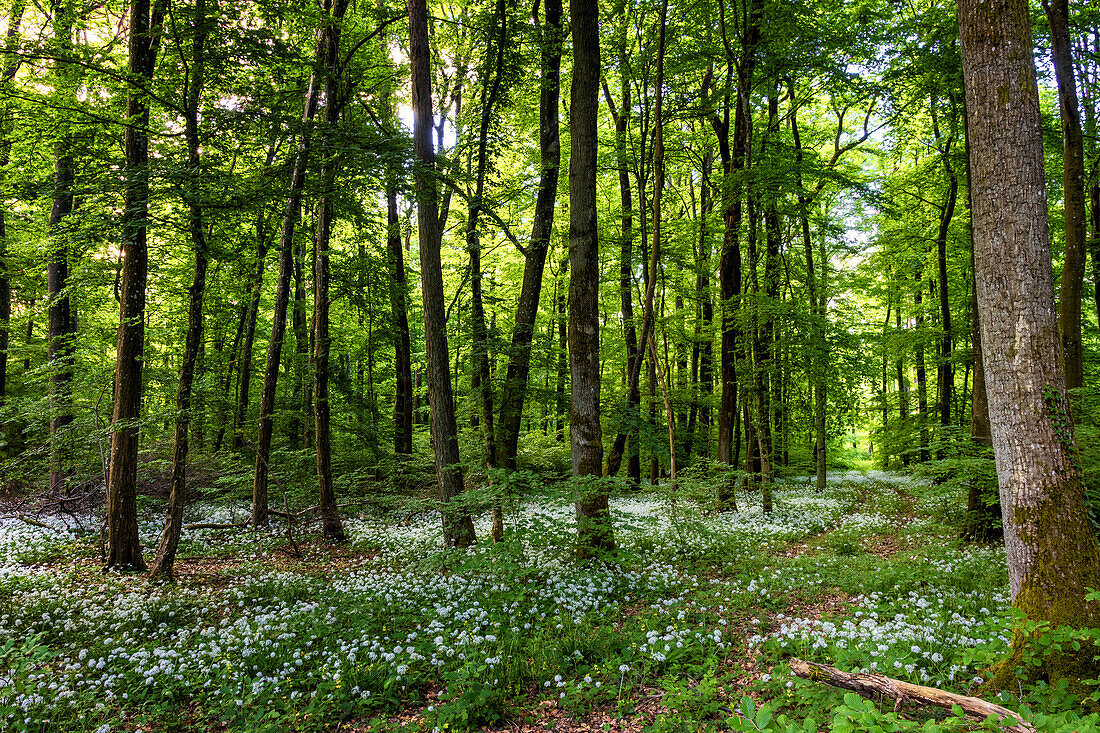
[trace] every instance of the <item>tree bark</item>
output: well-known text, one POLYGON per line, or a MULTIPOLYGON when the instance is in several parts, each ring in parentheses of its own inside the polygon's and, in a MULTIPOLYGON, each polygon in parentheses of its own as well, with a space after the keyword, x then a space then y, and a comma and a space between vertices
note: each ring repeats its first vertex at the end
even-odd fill
MULTIPOLYGON (((6 215, 4 208, 0 205, 0 408, 4 405, 7 394, 7 368, 10 337, 11 299, 11 289, 9 269, 7 261, 7 238, 6 215)), ((8 25, 5 40, 5 48, 10 49, 14 48, 17 42, 26 0, 15 0, 8 17, 8 25)), ((9 165, 13 131, 10 122, 7 118, 11 116, 10 111, 5 110, 4 119, 0 119, 0 170, 6 170, 9 165)), ((0 79, 5 86, 15 77, 21 63, 18 54, 10 54, 8 63, 4 65, 0 79)))
POLYGON ((128 48, 128 73, 138 84, 128 94, 124 138, 126 165, 123 211, 121 220, 123 259, 120 289, 120 324, 118 329, 110 462, 107 492, 108 553, 106 567, 127 570, 146 570, 137 524, 136 488, 139 440, 138 420, 141 408, 147 269, 147 241, 149 188, 148 141, 149 111, 141 86, 149 83, 154 73, 166 0, 157 0, 152 7, 149 0, 131 0, 128 48))
MULTIPOLYGON (((827 451, 826 442, 826 424, 827 402, 826 372, 828 364, 828 348, 825 331, 825 293, 818 293, 809 220, 809 208, 812 198, 805 190, 802 177, 803 151, 800 132, 798 127, 794 83, 790 80, 790 122, 795 153, 796 171, 796 182, 798 189, 799 216, 807 274, 806 278, 811 314, 810 379, 812 384, 814 433, 815 485, 817 491, 824 491, 826 484, 827 451)), ((883 415, 883 433, 886 429, 885 394, 885 380, 884 376, 883 415)), ((889 305, 886 319, 889 323, 889 305)), ((826 263, 821 262, 823 270, 826 263)))
POLYGON ((1042 4, 1050 25, 1053 61, 1058 90, 1064 143, 1063 176, 1066 248, 1060 285, 1058 321, 1067 390, 1082 387, 1084 378, 1081 320, 1081 307, 1086 258, 1087 218, 1085 204, 1085 170, 1083 133, 1072 58, 1068 0, 1043 0, 1042 4))
POLYGON ((599 262, 596 197, 597 147, 597 110, 601 67, 598 25, 598 0, 571 0, 574 59, 570 111, 571 143, 569 182, 570 217, 569 238, 570 269, 568 338, 571 387, 570 420, 570 439, 573 477, 577 480, 577 519, 578 553, 583 559, 615 548, 606 488, 593 478, 601 477, 603 453, 600 413, 599 316, 598 310, 599 262))
MULTIPOLYGON (((253 484, 252 513, 252 527, 259 527, 268 525, 268 486, 275 400, 286 322, 294 255, 294 230, 301 213, 301 206, 312 139, 312 123, 316 114, 322 80, 315 71, 311 76, 306 93, 296 154, 289 184, 279 240, 279 269, 273 311, 272 331, 269 339, 259 414, 253 484)), ((328 24, 317 31, 315 56, 319 61, 323 56, 328 24)), ((331 12, 333 0, 325 0, 324 11, 331 12)))
POLYGON ((551 236, 560 169, 560 143, 558 108, 560 100, 560 76, 563 10, 561 0, 546 0, 541 43, 540 128, 540 182, 536 198, 531 237, 524 258, 524 272, 512 336, 510 356, 502 391, 497 443, 501 462, 505 469, 515 470, 520 426, 529 375, 531 346, 541 292, 544 267, 551 236))
MULTIPOLYGON (((467 208, 466 243, 470 259, 471 291, 472 360, 480 409, 479 424, 482 434, 484 465, 490 469, 497 466, 497 449, 494 423, 493 390, 489 359, 489 337, 484 306, 482 283, 481 247, 478 225, 483 205, 488 164, 488 150, 490 127, 503 79, 504 69, 505 46, 508 41, 507 8, 505 0, 497 0, 495 8, 498 35, 488 43, 487 57, 493 58, 491 71, 481 89, 479 124, 475 169, 475 188, 467 208)), ((499 504, 494 510, 494 529, 499 518, 499 504)))
MULTIPOLYGON (((74 367, 75 331, 67 288, 69 279, 70 235, 67 221, 72 214, 74 205, 75 162, 73 141, 69 121, 64 118, 58 120, 59 136, 54 144, 55 157, 53 198, 49 221, 49 237, 47 259, 48 354, 50 390, 50 466, 49 485, 51 489, 58 488, 70 472, 66 428, 73 422, 71 388, 74 367)), ((69 96, 75 93, 77 78, 71 59, 73 16, 66 2, 52 2, 54 42, 56 47, 55 75, 62 94, 69 96)))
MULTIPOLYGON (((206 241, 203 208, 195 192, 188 189, 189 228, 195 259, 195 268, 189 292, 188 327, 178 385, 176 404, 176 419, 173 441, 173 464, 166 519, 155 559, 149 573, 150 578, 172 577, 175 557, 182 529, 183 514, 186 501, 186 473, 193 384, 203 336, 203 301, 208 263, 208 249, 206 241)), ((204 81, 205 59, 205 45, 209 30, 205 0, 196 0, 194 8, 195 31, 190 76, 184 90, 185 104, 185 134, 188 150, 188 167, 194 186, 199 186, 202 170, 199 129, 199 108, 204 81)))
POLYGON ((248 407, 250 402, 253 350, 261 296, 263 287, 263 276, 268 245, 268 240, 262 214, 259 214, 257 224, 257 259, 254 271, 249 279, 249 299, 243 319, 243 345, 239 355, 237 399, 232 428, 232 447, 234 451, 240 450, 245 446, 244 429, 248 407))
POLYGON ((325 541, 336 544, 344 543, 346 539, 336 504, 331 463, 331 439, 329 393, 331 340, 329 325, 330 244, 337 170, 340 156, 335 147, 335 135, 343 99, 341 84, 340 42, 341 25, 349 0, 332 0, 331 20, 327 20, 323 37, 322 54, 319 59, 324 69, 324 112, 319 144, 322 155, 320 175, 321 193, 317 206, 316 236, 314 252, 314 405, 316 462, 322 530, 325 541))
POLYGON ((1052 278, 1039 106, 1028 5, 1024 0, 962 0, 959 6, 972 176, 975 259, 982 348, 994 450, 1005 518, 1005 535, 1010 587, 1014 605, 1034 620, 1074 626, 1096 626, 1100 621, 1097 605, 1085 599, 1086 588, 1100 587, 1100 549, 1088 518, 1060 360, 1052 278))
MULTIPOLYGON (((760 38, 760 11, 754 0, 749 0, 744 10, 745 32, 741 42, 740 57, 736 64, 737 83, 732 150, 728 140, 729 124, 728 109, 720 126, 716 116, 711 117, 718 139, 724 174, 723 195, 724 240, 719 265, 720 296, 722 305, 722 330, 720 350, 720 376, 722 387, 719 418, 717 460, 731 465, 735 464, 734 432, 738 414, 736 362, 741 336, 737 313, 741 291, 741 257, 739 234, 742 218, 742 175, 749 167, 751 127, 751 97, 757 49, 760 38)), ((735 65, 731 47, 726 43, 727 75, 732 77, 735 65)), ((721 1, 723 41, 726 41, 725 3, 721 1)), ((720 494, 719 501, 724 504, 729 498, 720 494)))
POLYGON ((918 263, 914 278, 915 282, 914 297, 916 343, 915 350, 917 393, 917 414, 920 444, 919 459, 921 463, 927 462, 930 458, 928 449, 929 441, 927 422, 928 400, 927 395, 927 377, 924 342, 925 335, 924 330, 923 291, 924 284, 923 263, 918 263))
MULTIPOLYGON (((626 399, 623 414, 617 434, 607 454, 604 467, 604 476, 617 476, 631 433, 636 437, 640 402, 640 352, 634 320, 633 295, 633 202, 629 163, 627 155, 627 132, 632 109, 630 80, 628 74, 625 33, 625 28, 619 36, 618 47, 621 82, 621 107, 616 108, 606 85, 602 88, 615 125, 615 143, 621 204, 620 222, 619 285, 624 337, 627 353, 627 370, 626 399)), ((640 481, 640 460, 635 444, 628 459, 628 485, 637 486, 640 481)))
POLYGON ((438 186, 435 176, 435 154, 432 148, 432 115, 429 42, 426 0, 408 0, 414 124, 415 188, 417 204, 426 351, 429 384, 430 426, 442 504, 443 541, 449 546, 466 547, 476 542, 472 520, 468 509, 456 505, 455 500, 463 490, 463 477, 459 461, 459 449, 449 367, 443 285, 440 252, 442 235, 438 213, 438 186))

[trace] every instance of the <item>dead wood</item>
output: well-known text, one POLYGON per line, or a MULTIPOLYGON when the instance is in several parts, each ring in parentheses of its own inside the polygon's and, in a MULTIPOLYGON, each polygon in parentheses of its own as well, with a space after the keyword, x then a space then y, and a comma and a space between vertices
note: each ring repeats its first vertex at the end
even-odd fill
POLYGON ((183 529, 188 530, 211 529, 228 529, 241 528, 249 526, 251 522, 245 521, 244 522, 230 523, 195 523, 184 525, 183 529))
POLYGON ((796 676, 855 692, 866 697, 876 694, 894 698, 896 712, 905 701, 927 706, 935 706, 950 709, 957 704, 968 716, 984 719, 991 715, 1018 720, 1018 724, 1003 729, 1015 733, 1030 733, 1037 729, 1023 720, 1020 715, 1004 707, 973 697, 954 694, 935 688, 913 684, 874 673, 850 673, 825 665, 807 662, 792 657, 789 662, 792 671, 796 676))

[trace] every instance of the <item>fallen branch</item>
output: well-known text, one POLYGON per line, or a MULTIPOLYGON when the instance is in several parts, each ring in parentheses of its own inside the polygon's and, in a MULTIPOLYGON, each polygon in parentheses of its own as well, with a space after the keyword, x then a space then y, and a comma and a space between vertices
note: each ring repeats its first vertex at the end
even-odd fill
POLYGON ((27 523, 35 526, 51 530, 55 528, 45 523, 21 514, 18 518, 27 523))
POLYGON ((183 530, 214 529, 230 529, 247 527, 251 523, 248 521, 233 523, 195 523, 184 525, 183 530))
POLYGON ((1003 729, 1015 733, 1030 733, 1037 729, 1023 720, 1020 715, 1004 707, 973 697, 954 694, 935 688, 918 685, 872 673, 847 673, 833 667, 792 658, 789 662, 792 671, 796 676, 848 690, 869 697, 873 694, 885 695, 895 700, 895 711, 899 710, 903 702, 907 701, 950 709, 957 704, 968 716, 984 719, 991 715, 1018 720, 1019 724, 1003 729))
MULTIPOLYGON (((320 510, 320 505, 314 505, 296 512, 291 512, 269 509, 269 513, 278 516, 286 518, 286 517, 297 518, 309 513, 320 510)), ((338 509, 346 508, 352 506, 365 503, 361 501, 359 502, 351 502, 337 505, 338 509)))

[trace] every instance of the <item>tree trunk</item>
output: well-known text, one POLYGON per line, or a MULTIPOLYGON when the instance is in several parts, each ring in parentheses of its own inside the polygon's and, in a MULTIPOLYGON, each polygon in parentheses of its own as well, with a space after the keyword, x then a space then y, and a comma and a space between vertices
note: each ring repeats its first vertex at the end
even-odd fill
POLYGON ((314 257, 314 402, 316 465, 323 536, 329 543, 340 544, 347 540, 339 517, 334 490, 331 463, 331 441, 329 391, 331 338, 329 328, 330 243, 337 168, 340 154, 333 143, 342 105, 340 50, 341 24, 349 0, 333 0, 331 7, 331 20, 326 23, 322 48, 324 53, 318 58, 324 65, 324 113, 319 144, 322 156, 320 175, 322 188, 317 207, 316 235, 314 257))
POLYGON ((1085 205, 1085 170, 1083 134, 1071 50, 1068 0, 1043 0, 1042 4, 1050 25, 1053 61, 1058 90, 1063 133, 1064 152, 1063 177, 1066 249, 1060 286, 1058 322, 1067 390, 1082 387, 1084 376, 1081 319, 1081 307, 1086 254, 1087 219, 1085 205))
POLYGON ((255 269, 249 280, 249 298, 243 322, 243 346, 239 355, 237 401, 232 429, 232 449, 237 452, 245 446, 244 426, 250 400, 253 352, 257 322, 263 286, 263 274, 268 244, 267 233, 261 213, 257 222, 257 259, 255 269))
POLYGON ((291 400, 292 408, 288 425, 288 438, 291 446, 306 449, 313 447, 312 432, 308 426, 312 421, 302 419, 313 414, 313 401, 312 380, 307 379, 311 363, 311 328, 307 314, 307 303, 305 285, 304 266, 305 252, 299 237, 294 243, 292 279, 294 292, 293 303, 287 305, 291 312, 291 326, 294 336, 295 353, 293 358, 294 378, 291 400))
POLYGON ((577 511, 578 553, 583 559, 615 548, 606 488, 597 482, 583 480, 601 475, 603 454, 600 409, 599 321, 598 312, 599 261, 596 198, 597 150, 597 111, 601 67, 598 25, 598 0, 571 0, 574 60, 570 110, 571 144, 569 183, 570 216, 569 239, 570 278, 568 335, 571 388, 570 419, 570 439, 573 477, 577 480, 577 511))
MULTIPOLYGON (((126 570, 146 570, 137 525, 136 488, 139 441, 138 421, 141 410, 147 267, 147 240, 149 189, 148 141, 149 111, 140 88, 131 90, 127 98, 124 140, 126 159, 125 188, 121 221, 123 258, 120 289, 120 324, 118 330, 110 463, 107 491, 108 567, 126 570)), ((150 8, 150 0, 131 0, 128 48, 128 72, 139 85, 149 84, 154 72, 166 0, 159 0, 150 8)))
MULTIPOLYGON (((252 527, 266 526, 269 520, 268 487, 275 401, 282 348, 286 330, 286 321, 294 256, 294 229, 299 218, 311 144, 311 126, 317 111, 321 80, 314 71, 306 92, 297 148, 285 206, 279 241, 279 269, 274 303, 272 328, 268 346, 259 414, 254 471, 252 507, 252 527)), ((326 23, 317 33, 315 57, 321 60, 329 27, 326 23)), ((324 8, 327 14, 332 8, 332 0, 325 0, 324 8)))
MULTIPOLYGON (((187 454, 193 384, 203 336, 203 300, 208 263, 208 254, 202 208, 194 192, 189 190, 187 203, 190 216, 189 227, 195 258, 195 269, 189 292, 188 327, 177 392, 172 474, 165 525, 162 531, 155 560, 150 570, 150 578, 171 577, 181 532, 185 503, 187 454)), ((185 103, 185 135, 188 148, 188 166, 194 186, 199 186, 202 170, 198 124, 201 93, 204 82, 205 44, 209 31, 205 0, 196 0, 194 8, 194 35, 190 77, 184 91, 185 103)))
POLYGON ((929 461, 927 415, 928 402, 927 395, 927 377, 925 357, 924 334, 923 288, 924 284, 923 273, 923 265, 919 264, 916 271, 914 296, 916 344, 915 351, 917 391, 917 414, 920 442, 919 461, 923 463, 929 461))
POLYGON ((707 224, 713 209, 713 200, 709 181, 713 157, 712 152, 708 150, 703 159, 700 192, 701 206, 700 211, 699 258, 696 288, 698 296, 701 300, 701 322, 697 342, 699 346, 698 369, 698 379, 701 396, 699 400, 697 434, 693 439, 697 452, 704 457, 710 457, 711 422, 711 401, 713 394, 713 337, 712 328, 714 316, 711 294, 711 250, 710 235, 707 224))
MULTIPOLYGON (((493 58, 492 80, 481 87, 481 105, 475 167, 475 189, 468 205, 466 231, 466 243, 470 258, 471 292, 472 358, 480 409, 480 425, 482 433, 484 465, 489 468, 497 466, 497 452, 494 422, 493 391, 489 360, 489 343, 482 289, 481 247, 478 225, 483 202, 488 163, 488 147, 490 126, 503 79, 505 46, 508 41, 507 8, 504 0, 497 0, 495 14, 499 33, 490 43, 487 55, 493 58)), ((498 505, 494 510, 494 520, 500 519, 498 505)))
MULTIPOLYGON (((7 368, 10 337, 11 299, 11 288, 9 270, 7 259, 7 241, 6 212, 0 206, 0 408, 4 405, 7 393, 7 368)), ((8 25, 5 40, 5 48, 12 48, 16 44, 25 7, 25 0, 15 0, 8 16, 8 25)), ((0 120, 0 170, 6 170, 9 165, 13 131, 9 126, 8 120, 0 120)), ((18 55, 10 54, 8 63, 4 66, 1 79, 5 85, 14 78, 21 63, 18 55)))
POLYGON ((568 401, 566 397, 566 391, 568 372, 567 301, 565 282, 568 266, 568 254, 562 261, 561 279, 556 288, 556 317, 558 333, 557 368, 555 397, 556 417, 556 438, 559 443, 565 443, 565 426, 568 415, 568 401))
MULTIPOLYGON (((1086 598, 1086 589, 1100 587, 1100 550, 1088 517, 1060 360, 1051 266, 1039 104, 1032 50, 1030 16, 1025 0, 961 0, 959 9, 971 160, 976 277, 983 358, 994 449, 1004 515, 1009 581, 1014 605, 1033 620, 1077 627, 1100 625, 1100 608, 1086 598)), ((1051 682, 1094 665, 1091 659, 1064 657, 1047 666, 1051 682)), ((1011 662, 1003 666, 993 684, 1006 683, 1016 668, 1011 662)))
MULTIPOLYGON (((751 92, 760 33, 759 23, 760 11, 754 0, 750 0, 745 7, 745 33, 742 40, 740 58, 737 62, 737 87, 732 150, 728 141, 729 124, 727 112, 720 126, 716 116, 711 120, 718 138, 724 174, 723 195, 724 240, 719 267, 720 296, 722 304, 722 331, 720 351, 720 373, 722 392, 719 414, 718 445, 717 460, 724 463, 734 465, 734 430, 738 412, 736 361, 741 335, 737 320, 741 287, 741 256, 739 238, 742 216, 742 172, 749 168, 751 125, 751 92)), ((735 63, 727 49, 727 73, 732 76, 735 63)), ((721 1, 722 25, 726 29, 725 3, 721 1)), ((720 495, 718 500, 724 504, 728 497, 720 495)))
MULTIPOLYGON (((621 83, 621 108, 616 108, 606 84, 603 91, 615 125, 615 143, 621 204, 620 222, 619 285, 624 337, 627 353, 626 401, 619 429, 606 457, 603 475, 617 476, 630 435, 635 437, 635 445, 631 445, 631 457, 638 455, 636 441, 640 401, 640 352, 634 320, 633 297, 633 202, 629 163, 627 155, 627 132, 632 109, 630 80, 626 60, 625 28, 618 39, 618 47, 621 83)), ((628 460, 628 485, 637 486, 640 480, 640 460, 628 460)))
MULTIPOLYGON (((49 237, 47 259, 48 354, 50 389, 50 466, 49 485, 51 489, 58 488, 70 472, 70 449, 67 445, 66 428, 73 422, 71 389, 75 343, 75 323, 72 317, 68 290, 70 246, 69 218, 74 207, 75 162, 73 141, 69 121, 63 117, 58 120, 59 136, 54 144, 55 161, 53 198, 49 221, 49 237)), ((77 74, 70 58, 73 54, 72 41, 73 16, 65 2, 52 2, 54 41, 56 45, 55 75, 62 94, 67 97, 75 94, 77 74)))
POLYGON ((540 96, 540 181, 536 199, 531 238, 525 253, 523 277, 512 336, 510 357, 502 391, 497 443, 502 466, 515 471, 520 425, 529 377, 531 345, 542 287, 543 273, 552 230, 555 203, 559 179, 560 151, 558 107, 560 100, 560 76, 563 10, 561 0, 547 0, 545 6, 546 18, 542 28, 541 51, 542 66, 540 96))
MULTIPOLYGON (((828 348, 825 331, 825 295, 818 293, 809 220, 809 207, 812 199, 805 190, 802 176, 803 154, 800 132, 798 128, 794 84, 789 82, 791 103, 790 122, 795 153, 796 169, 796 181, 798 188, 799 215, 807 273, 807 284, 811 315, 810 378, 813 393, 814 453, 816 476, 816 491, 825 490, 827 461, 826 448, 826 424, 827 402, 826 374, 828 363, 828 348)), ((886 415, 884 406, 883 433, 886 429, 886 415)), ((883 402, 885 406, 885 376, 883 402)), ((886 321, 889 322, 889 305, 886 321)), ((823 270, 826 263, 821 262, 823 270)))
POLYGON ((463 477, 459 462, 459 450, 449 368, 443 284, 440 254, 442 233, 438 213, 438 186, 434 175, 435 159, 431 138, 432 120, 430 57, 426 0, 408 0, 414 124, 413 136, 416 161, 415 190, 418 207, 418 221, 426 352, 428 367, 431 436, 433 441, 437 474, 443 506, 442 517, 444 541, 449 546, 467 547, 476 541, 472 519, 467 509, 457 507, 453 501, 463 490, 463 477))

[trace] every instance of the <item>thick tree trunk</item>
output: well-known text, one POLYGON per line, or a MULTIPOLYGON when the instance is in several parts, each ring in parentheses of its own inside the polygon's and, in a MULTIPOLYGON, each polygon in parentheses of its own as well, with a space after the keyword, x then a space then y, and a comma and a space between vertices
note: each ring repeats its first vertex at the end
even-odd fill
POLYGON ((1071 49, 1068 0, 1043 0, 1042 4, 1050 25, 1053 61, 1058 90, 1064 142, 1063 178, 1066 248, 1060 285, 1058 320, 1067 389, 1073 389, 1083 386, 1084 376, 1081 319, 1081 306, 1086 257, 1087 215, 1085 205, 1085 170, 1083 133, 1071 49))
POLYGON ((601 68, 598 25, 598 0, 571 0, 574 59, 570 111, 571 145, 569 184, 570 211, 569 252, 570 269, 568 338, 571 387, 570 420, 570 439, 573 477, 577 480, 577 517, 578 553, 583 559, 615 548, 606 488, 597 482, 584 480, 602 475, 603 449, 600 416, 599 316, 598 312, 599 258, 596 199, 598 93, 601 68))
MULTIPOLYGON (((155 560, 150 570, 150 578, 171 577, 181 532, 185 501, 187 456, 193 384, 203 336, 203 301, 208 263, 208 255, 202 206, 195 198, 196 192, 189 192, 187 202, 190 216, 189 227, 195 258, 195 269, 189 292, 188 326, 177 392, 172 474, 165 525, 162 531, 155 560)), ((209 31, 205 0, 196 0, 194 11, 195 30, 190 78, 185 91, 185 133, 188 149, 188 169, 197 187, 202 171, 198 123, 200 98, 204 82, 205 44, 209 31)))
POLYGON ((446 321, 440 252, 442 235, 438 213, 438 186, 434 176, 435 158, 431 140, 432 116, 429 39, 426 0, 408 0, 414 124, 413 136, 416 161, 415 191, 417 202, 426 353, 428 365, 431 437, 433 441, 437 474, 443 506, 442 517, 444 541, 449 546, 467 547, 476 541, 472 520, 468 510, 457 506, 453 500, 463 491, 463 485, 448 359, 446 321))
POLYGON ((314 252, 314 402, 316 465, 323 536, 326 541, 336 544, 346 542, 346 537, 338 513, 332 477, 329 390, 331 341, 329 323, 330 244, 337 168, 339 163, 339 152, 335 149, 334 140, 343 100, 339 52, 341 32, 340 26, 349 0, 332 0, 331 19, 326 26, 320 60, 324 66, 324 120, 319 141, 322 158, 320 174, 322 188, 317 207, 316 237, 314 252))
MULTIPOLYGON (((1032 50, 1030 16, 1025 0, 962 0, 959 5, 972 174, 975 257, 982 349, 993 441, 1003 507, 1010 588, 1014 605, 1034 620, 1078 627, 1100 625, 1100 609, 1085 597, 1087 588, 1100 587, 1100 549, 1085 508, 1085 498, 1060 363, 1051 266, 1039 104, 1032 50)), ((1049 669, 1052 683, 1078 663, 1091 667, 1091 659, 1049 669)))
MULTIPOLYGON (((70 235, 67 220, 72 213, 74 204, 75 167, 74 146, 69 121, 63 118, 57 121, 61 130, 55 144, 54 185, 49 223, 49 237, 47 259, 48 354, 50 390, 50 466, 49 485, 51 489, 58 488, 70 472, 67 427, 73 422, 71 389, 75 343, 75 331, 67 288, 69 279, 70 235)), ((72 41, 73 16, 66 3, 56 1, 52 4, 54 41, 56 48, 55 74, 63 95, 75 94, 77 75, 69 58, 73 54, 72 41)))
MULTIPOLYGON (((311 144, 311 129, 318 105, 322 80, 313 72, 306 92, 297 148, 286 201, 279 240, 279 267, 273 311, 272 328, 268 346, 259 413, 253 483, 252 514, 252 527, 266 526, 269 520, 268 487, 275 401, 282 348, 286 330, 286 321, 294 256, 294 230, 301 212, 302 193, 304 188, 311 144)), ((318 59, 322 57, 329 28, 327 24, 318 31, 315 54, 318 59)), ((327 14, 332 8, 332 0, 325 0, 324 8, 327 14)))
POLYGON ((540 181, 536 199, 531 238, 525 253, 523 277, 513 330, 510 356, 502 391, 497 443, 501 462, 505 469, 515 470, 520 427, 529 374, 531 345, 541 292, 544 267, 551 236, 560 165, 560 145, 558 108, 560 100, 560 76, 563 10, 561 0, 547 0, 545 6, 546 18, 542 27, 541 52, 542 65, 540 99, 540 181))
MULTIPOLYGON (((146 570, 137 525, 136 488, 139 440, 138 420, 141 410, 147 267, 147 242, 149 190, 148 139, 149 109, 139 88, 131 90, 127 98, 124 140, 126 163, 125 189, 121 222, 123 258, 120 291, 120 324, 118 330, 110 463, 107 491, 108 567, 126 570, 146 570)), ((148 84, 154 73, 165 0, 159 0, 150 8, 150 0, 132 0, 130 7, 130 32, 128 46, 130 78, 141 84, 148 84)))

